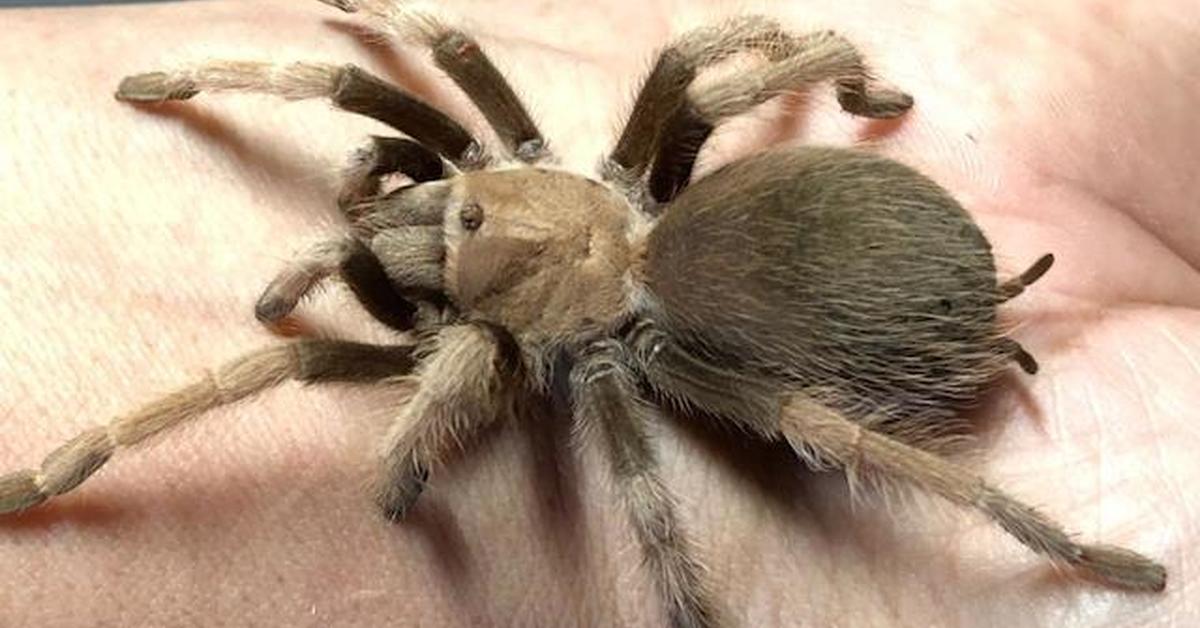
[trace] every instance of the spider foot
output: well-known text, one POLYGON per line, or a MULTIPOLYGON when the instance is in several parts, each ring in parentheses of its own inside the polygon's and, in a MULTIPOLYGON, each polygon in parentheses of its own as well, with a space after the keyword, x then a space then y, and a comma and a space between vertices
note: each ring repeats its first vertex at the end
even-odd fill
POLYGON ((272 282, 259 298, 255 305, 255 315, 257 320, 265 325, 273 327, 282 323, 295 309, 303 292, 303 287, 295 285, 295 281, 289 282, 290 276, 281 275, 281 277, 272 282))
POLYGON ((1131 550, 1109 545, 1090 545, 1083 547, 1076 565, 1104 583, 1132 590, 1158 592, 1165 590, 1167 574, 1163 566, 1131 550))
POLYGON ((845 111, 859 116, 876 119, 888 119, 898 117, 910 109, 914 103, 913 97, 907 93, 892 89, 876 87, 861 88, 855 87, 839 87, 837 95, 839 103, 845 111))
POLYGON ((27 470, 7 474, 0 477, 0 514, 5 514, 19 512, 34 506, 45 500, 47 496, 42 490, 33 471, 27 470))
POLYGON ((396 522, 403 520, 413 507, 426 486, 429 474, 427 468, 421 467, 409 473, 405 473, 398 479, 389 479, 385 481, 376 500, 384 515, 389 521, 396 522))
POLYGON ((116 99, 128 102, 139 102, 154 103, 172 100, 186 100, 198 94, 199 90, 194 81, 186 76, 164 72, 150 72, 126 77, 121 81, 115 94, 116 99))

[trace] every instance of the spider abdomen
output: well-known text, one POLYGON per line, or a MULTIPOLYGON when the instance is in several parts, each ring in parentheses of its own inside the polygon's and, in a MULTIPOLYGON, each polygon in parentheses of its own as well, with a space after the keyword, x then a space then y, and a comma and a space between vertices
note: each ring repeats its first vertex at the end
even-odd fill
POLYGON ((907 166, 870 154, 841 149, 802 148, 761 154, 731 164, 694 183, 670 205, 648 238, 644 275, 661 323, 679 341, 725 366, 771 380, 782 387, 815 391, 858 418, 943 419, 975 398, 981 385, 994 378, 1007 360, 996 324, 997 284, 990 246, 969 215, 939 186, 907 166))

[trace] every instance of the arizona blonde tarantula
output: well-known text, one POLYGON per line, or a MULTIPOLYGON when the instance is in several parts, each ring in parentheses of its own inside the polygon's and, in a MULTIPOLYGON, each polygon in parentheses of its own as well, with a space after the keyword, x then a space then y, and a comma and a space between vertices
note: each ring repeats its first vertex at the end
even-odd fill
POLYGON ((337 107, 387 123, 409 138, 375 138, 349 170, 339 201, 350 231, 301 255, 269 284, 256 306, 256 317, 271 325, 286 319, 306 294, 329 277, 341 278, 370 315, 417 340, 385 347, 328 339, 305 339, 260 350, 218 368, 204 378, 109 424, 85 432, 48 455, 40 467, 0 476, 0 512, 17 512, 74 489, 106 462, 117 447, 135 443, 285 381, 387 383, 410 376, 418 383, 388 435, 375 501, 389 519, 401 519, 415 504, 437 459, 463 437, 517 413, 532 400, 568 390, 576 427, 606 444, 613 477, 674 626, 721 626, 723 615, 660 478, 646 425, 659 419, 655 404, 726 422, 765 440, 786 441, 810 467, 843 467, 850 475, 900 481, 979 510, 1032 550, 1116 587, 1161 591, 1167 578, 1161 566, 1127 549, 1075 543, 1057 524, 938 454, 962 411, 1014 361, 1031 374, 1038 365, 996 322, 997 305, 1017 295, 1051 266, 1047 255, 1015 279, 998 283, 988 242, 965 211, 941 187, 904 165, 862 152, 831 148, 794 148, 750 155, 692 183, 695 157, 716 126, 781 93, 832 81, 843 110, 873 119, 900 116, 913 105, 910 96, 877 85, 855 47, 833 32, 792 35, 767 18, 745 17, 687 33, 664 48, 640 92, 618 141, 593 179, 555 168, 550 149, 520 101, 472 37, 430 15, 383 0, 327 0, 345 11, 361 10, 385 28, 430 47, 436 64, 463 89, 494 129, 502 145, 494 153, 452 118, 354 66, 223 62, 126 78, 116 92, 122 100, 148 102, 190 98, 203 91, 265 92, 291 99, 327 98, 337 107), (692 81, 704 70, 742 52, 761 58, 750 70, 703 84, 692 81), (385 178, 406 176, 410 183, 386 192, 385 178))

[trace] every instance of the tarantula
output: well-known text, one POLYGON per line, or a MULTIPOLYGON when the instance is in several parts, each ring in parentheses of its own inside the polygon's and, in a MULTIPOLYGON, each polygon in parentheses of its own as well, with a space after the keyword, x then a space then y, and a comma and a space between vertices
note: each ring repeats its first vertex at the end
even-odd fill
POLYGON ((498 135, 501 151, 490 149, 449 116, 356 66, 222 62, 127 77, 116 98, 137 103, 187 99, 203 91, 263 92, 290 99, 327 98, 338 108, 382 121, 408 138, 374 138, 350 166, 338 201, 350 229, 301 255, 269 283, 255 309, 260 322, 280 324, 318 283, 337 276, 374 318, 414 340, 387 347, 313 337, 258 350, 216 369, 203 379, 69 441, 46 457, 40 467, 0 476, 0 512, 18 512, 76 488, 123 446, 129 446, 285 381, 385 383, 409 376, 418 383, 387 436, 376 500, 387 519, 403 519, 425 487, 432 464, 462 437, 564 390, 580 431, 598 436, 607 449, 614 481, 674 626, 720 626, 722 613, 658 472, 646 425, 660 419, 656 404, 725 422, 763 439, 787 442, 807 465, 905 483, 981 511, 1028 548, 1115 587, 1162 591, 1167 574, 1159 564, 1124 548, 1076 543, 1057 524, 938 454, 961 412, 1013 362, 1033 374, 1038 363, 996 323, 997 307, 1047 272, 1054 258, 1046 255, 1014 279, 998 283, 989 243, 967 213, 940 186, 905 165, 863 152, 834 148, 792 148, 751 155, 691 182, 696 156, 716 126, 783 92, 831 81, 844 111, 869 118, 899 117, 913 105, 911 97, 875 82, 857 48, 832 31, 794 36, 766 17, 742 17, 686 33, 663 49, 642 87, 616 145, 592 179, 554 167, 550 149, 520 100, 472 37, 427 13, 386 0, 324 0, 346 12, 363 11, 379 26, 429 47, 437 65, 468 95, 498 135), (693 82, 701 71, 742 52, 760 58, 752 69, 705 84, 693 82), (385 190, 384 181, 399 174, 409 183, 385 190))

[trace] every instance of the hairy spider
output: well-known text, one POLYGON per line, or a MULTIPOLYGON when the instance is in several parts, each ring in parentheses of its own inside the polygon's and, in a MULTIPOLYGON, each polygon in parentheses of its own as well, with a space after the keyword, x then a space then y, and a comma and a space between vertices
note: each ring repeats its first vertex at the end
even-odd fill
POLYGON ((327 339, 305 339, 256 351, 133 413, 81 434, 47 456, 41 467, 0 476, 0 512, 20 511, 75 488, 107 461, 115 451, 290 379, 312 382, 380 382, 411 376, 417 385, 388 435, 375 501, 389 519, 401 519, 417 501, 435 461, 462 437, 519 412, 530 399, 568 390, 576 427, 606 444, 614 479, 674 626, 720 626, 722 614, 661 479, 645 426, 658 418, 654 402, 733 424, 762 439, 787 441, 811 467, 837 466, 856 476, 903 482, 979 510, 1028 547, 1116 587, 1161 591, 1167 578, 1161 566, 1127 549, 1075 543, 1057 524, 939 455, 961 412, 1013 362, 1032 374, 1038 364, 996 324, 996 309, 1046 272, 1054 260, 1046 255, 1018 277, 998 283, 989 244, 966 212, 936 184, 904 165, 862 152, 831 148, 794 148, 749 156, 691 183, 696 155, 716 126, 779 94, 831 80, 844 110, 863 117, 894 118, 912 107, 910 96, 876 85, 856 48, 833 32, 792 35, 764 17, 745 17, 689 32, 664 48, 640 92, 616 146, 593 179, 554 168, 549 148, 518 98, 472 37, 429 14, 386 0, 326 0, 344 11, 362 10, 380 25, 429 47, 437 64, 464 90, 494 128, 502 146, 493 153, 452 118, 354 66, 223 62, 128 77, 117 90, 118 99, 146 102, 186 99, 206 90, 265 92, 291 99, 328 98, 338 107, 385 122, 410 138, 375 138, 350 167, 339 200, 350 231, 301 255, 269 284, 255 308, 266 324, 281 323, 319 282, 336 275, 377 320, 417 340, 387 347, 327 339), (699 72, 740 52, 758 56, 760 63, 740 74, 704 84, 692 82, 699 72), (385 193, 382 181, 398 173, 412 183, 385 193))

